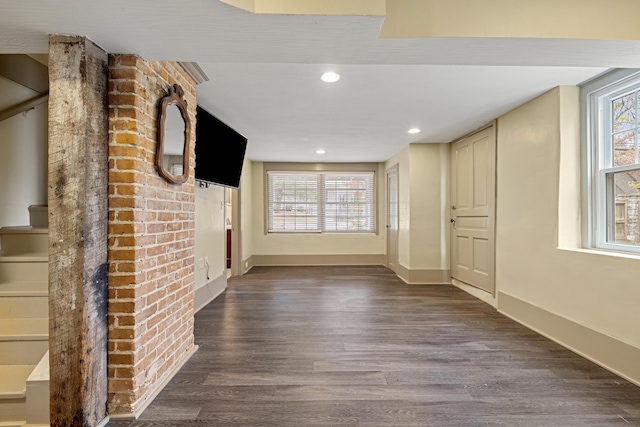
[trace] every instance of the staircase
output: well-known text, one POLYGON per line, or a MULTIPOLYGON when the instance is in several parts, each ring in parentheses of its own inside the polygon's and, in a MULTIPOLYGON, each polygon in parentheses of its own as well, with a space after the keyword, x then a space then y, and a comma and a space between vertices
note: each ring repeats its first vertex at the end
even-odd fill
POLYGON ((32 216, 31 223, 40 226, 6 227, 0 228, 0 427, 49 426, 49 381, 48 336, 49 325, 48 312, 48 233, 46 223, 32 216))

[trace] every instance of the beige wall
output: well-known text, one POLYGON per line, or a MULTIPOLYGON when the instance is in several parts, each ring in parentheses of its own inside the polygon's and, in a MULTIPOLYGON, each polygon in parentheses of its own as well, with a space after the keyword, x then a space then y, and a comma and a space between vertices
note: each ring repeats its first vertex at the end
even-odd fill
POLYGON ((566 324, 574 327, 588 339, 611 339, 618 343, 635 360, 610 360, 597 354, 599 342, 591 349, 587 343, 570 343, 573 337, 567 336, 565 344, 628 378, 640 383, 640 367, 637 362, 640 352, 640 322, 638 274, 640 270, 640 259, 632 256, 620 256, 568 247, 577 231, 575 218, 580 201, 580 189, 576 184, 578 163, 575 156, 579 156, 577 127, 579 122, 578 91, 576 87, 561 87, 551 91, 500 118, 498 124, 496 275, 499 309, 563 343, 561 327, 566 324), (556 321, 545 330, 545 318, 556 321), (559 236, 564 236, 564 249, 559 249, 559 236), (536 315, 528 316, 526 310, 536 315))
MULTIPOLYGON (((297 256, 348 255, 374 255, 377 259, 384 256, 386 252, 385 227, 386 223, 384 187, 384 168, 382 164, 378 167, 377 175, 378 195, 378 225, 379 233, 353 234, 327 233, 318 234, 279 233, 267 234, 265 230, 264 167, 262 162, 253 162, 252 175, 252 205, 253 253, 254 257, 277 255, 297 256)), ((242 207, 245 213, 246 207, 242 207)))
MULTIPOLYGON (((16 226, 29 225, 29 205, 47 204, 47 137, 48 127, 47 104, 45 103, 28 112, 26 116, 19 114, 0 122, 0 145, 2 152, 0 159, 0 226, 16 226)), ((26 93, 31 91, 24 89, 26 93)))
POLYGON ((449 214, 449 144, 410 144, 411 214, 411 250, 410 265, 412 269, 449 269, 449 226, 448 222, 449 214))
POLYGON ((398 164, 399 188, 399 222, 398 245, 399 263, 403 271, 397 273, 408 282, 431 283, 448 282, 449 260, 449 197, 449 145, 445 144, 429 144, 410 144, 385 163, 386 170, 398 164))

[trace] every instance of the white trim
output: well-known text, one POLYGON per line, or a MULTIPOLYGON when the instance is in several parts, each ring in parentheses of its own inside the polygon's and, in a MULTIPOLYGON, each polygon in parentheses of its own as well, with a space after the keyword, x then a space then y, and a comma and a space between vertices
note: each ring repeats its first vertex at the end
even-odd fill
POLYGON ((609 167, 611 156, 609 143, 601 142, 609 140, 611 133, 610 125, 607 114, 610 110, 609 106, 604 104, 609 100, 631 90, 630 86, 637 85, 640 80, 640 69, 625 69, 623 70, 614 70, 589 81, 581 86, 580 100, 581 104, 582 162, 582 211, 584 220, 582 226, 582 236, 583 246, 587 248, 617 251, 632 253, 640 253, 640 249, 633 246, 608 242, 609 231, 615 233, 615 229, 609 230, 612 221, 607 218, 612 215, 611 205, 606 199, 611 198, 611 192, 607 182, 607 175, 617 172, 634 169, 627 166, 619 167, 609 167))
POLYGON ((199 65, 195 62, 178 62, 182 69, 195 81, 196 85, 209 81, 209 78, 199 65))
POLYGON ((227 280, 226 269, 222 274, 195 290, 194 295, 194 314, 196 313, 207 305, 225 291, 227 287, 227 280))
POLYGON ((291 255, 252 255, 252 266, 326 266, 349 265, 357 266, 360 265, 377 265, 384 266, 386 258, 384 254, 353 254, 299 255, 289 254, 291 255))
POLYGON ((446 269, 408 269, 400 263, 398 263, 397 268, 396 275, 408 285, 447 285, 451 284, 451 279, 450 270, 446 269))
POLYGON ((512 295, 499 291, 499 298, 498 311, 502 314, 561 345, 571 351, 595 363, 617 375, 635 384, 640 386, 640 366, 637 362, 640 358, 640 348, 627 343, 534 305, 512 295))

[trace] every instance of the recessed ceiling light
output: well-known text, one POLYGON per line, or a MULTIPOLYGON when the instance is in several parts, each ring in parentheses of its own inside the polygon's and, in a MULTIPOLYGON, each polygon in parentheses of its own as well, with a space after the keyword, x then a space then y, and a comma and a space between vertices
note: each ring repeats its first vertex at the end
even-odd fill
POLYGON ((318 154, 325 154, 326 152, 326 151, 322 149, 319 149, 315 152, 318 154))
POLYGON ((338 81, 340 79, 340 75, 338 73, 334 72, 324 72, 326 73, 322 74, 321 78, 324 82, 331 83, 338 81))
POLYGON ((413 128, 408 131, 409 134, 416 134, 421 132, 421 130, 417 128, 413 128))

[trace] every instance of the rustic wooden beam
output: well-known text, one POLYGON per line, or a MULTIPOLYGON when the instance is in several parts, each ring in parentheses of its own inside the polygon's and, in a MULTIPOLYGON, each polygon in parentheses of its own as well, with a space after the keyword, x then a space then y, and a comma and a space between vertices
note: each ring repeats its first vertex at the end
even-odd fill
POLYGON ((107 311, 108 289, 107 277, 108 165, 108 114, 107 97, 108 55, 84 37, 51 35, 49 41, 50 98, 49 103, 49 189, 48 193, 49 217, 50 360, 51 369, 50 386, 51 426, 95 426, 106 418, 107 384, 107 311))

